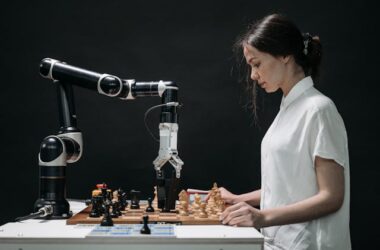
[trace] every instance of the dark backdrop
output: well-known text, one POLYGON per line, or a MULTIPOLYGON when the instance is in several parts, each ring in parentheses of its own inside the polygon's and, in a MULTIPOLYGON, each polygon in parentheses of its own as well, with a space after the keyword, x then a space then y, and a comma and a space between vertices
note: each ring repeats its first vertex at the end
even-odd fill
MULTIPOLYGON (((214 181, 236 193, 246 192, 260 187, 260 142, 278 109, 281 94, 265 95, 261 111, 260 128, 254 126, 251 112, 243 107, 246 101, 242 85, 237 82, 231 48, 235 38, 251 21, 273 12, 284 12, 297 23, 302 31, 320 36, 324 46, 322 75, 317 88, 333 99, 345 121, 349 138, 351 173, 351 229, 354 248, 361 249, 374 238, 375 232, 368 229, 371 224, 376 225, 379 194, 378 182, 380 173, 374 156, 377 152, 379 138, 376 123, 379 118, 377 92, 373 86, 377 84, 378 46, 375 36, 378 31, 374 8, 363 1, 337 3, 333 1, 236 1, 74 1, 9 1, 0 5, 1 51, 0 61, 1 179, 0 224, 11 221, 16 217, 30 213, 38 196, 38 164, 37 157, 41 140, 46 136, 58 132, 58 121, 55 85, 39 76, 38 67, 41 59, 47 57, 63 60, 70 64, 100 72, 114 74, 123 78, 141 80, 173 80, 180 86, 180 100, 184 105, 180 112, 179 153, 185 163, 182 173, 182 187, 208 189, 214 181)), ((84 135, 84 154, 80 161, 69 166, 67 172, 68 198, 88 198, 96 183, 106 182, 113 188, 140 189, 146 197, 151 194, 153 182, 152 162, 157 155, 158 146, 145 129, 143 119, 145 110, 161 102, 159 98, 145 98, 127 102, 102 96, 87 90, 75 88, 78 125, 84 135)), ((156 134, 158 124, 158 112, 150 116, 149 123, 156 134)))

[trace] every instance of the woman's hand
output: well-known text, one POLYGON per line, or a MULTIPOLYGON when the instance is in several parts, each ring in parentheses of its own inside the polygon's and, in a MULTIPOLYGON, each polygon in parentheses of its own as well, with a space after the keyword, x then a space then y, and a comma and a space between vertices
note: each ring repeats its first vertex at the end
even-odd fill
POLYGON ((260 228, 265 226, 265 222, 266 218, 263 212, 251 206, 245 202, 240 202, 226 208, 222 214, 220 218, 223 224, 234 226, 244 226, 248 227, 252 226, 256 228, 260 228))
MULTIPOLYGON (((237 195, 234 194, 229 191, 223 187, 218 188, 218 189, 220 192, 221 197, 224 202, 228 204, 232 204, 236 203, 236 201, 237 195)), ((205 200, 208 201, 210 197, 211 193, 211 191, 210 191, 207 196, 205 200)))
POLYGON ((220 187, 219 189, 221 196, 222 199, 228 204, 232 204, 236 203, 236 201, 237 195, 234 194, 229 191, 223 187, 220 187))

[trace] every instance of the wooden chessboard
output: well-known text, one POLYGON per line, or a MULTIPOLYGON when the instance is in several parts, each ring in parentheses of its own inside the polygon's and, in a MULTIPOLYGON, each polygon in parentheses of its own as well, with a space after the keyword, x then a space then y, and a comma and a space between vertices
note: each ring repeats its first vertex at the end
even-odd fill
MULTIPOLYGON (((122 215, 117 218, 113 218, 114 224, 141 224, 143 215, 149 215, 149 223, 165 223, 185 225, 217 225, 221 224, 217 216, 212 216, 209 218, 199 218, 190 213, 190 215, 186 216, 180 216, 177 208, 176 212, 165 213, 161 212, 157 209, 155 209, 155 212, 145 212, 146 206, 148 205, 140 205, 140 209, 132 209, 128 208, 124 211, 122 211, 122 215)), ((66 225, 87 224, 100 224, 102 217, 96 218, 92 218, 88 216, 91 210, 91 205, 89 206, 66 221, 66 225)))

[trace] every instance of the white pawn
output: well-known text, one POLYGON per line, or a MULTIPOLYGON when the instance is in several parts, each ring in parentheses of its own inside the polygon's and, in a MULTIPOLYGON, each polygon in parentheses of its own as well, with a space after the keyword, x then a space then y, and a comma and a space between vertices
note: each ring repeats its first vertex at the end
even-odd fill
POLYGON ((154 198, 152 202, 152 205, 154 209, 158 209, 158 205, 157 190, 157 186, 154 186, 154 198))

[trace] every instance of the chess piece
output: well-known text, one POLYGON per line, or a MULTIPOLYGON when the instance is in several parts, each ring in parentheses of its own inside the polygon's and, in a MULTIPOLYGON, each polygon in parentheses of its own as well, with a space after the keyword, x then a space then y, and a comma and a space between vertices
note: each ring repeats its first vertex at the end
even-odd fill
POLYGON ((92 197, 99 196, 103 195, 102 194, 101 190, 97 189, 94 189, 92 192, 92 197))
POLYGON ((113 197, 112 190, 111 189, 107 189, 106 193, 107 191, 107 199, 111 201, 112 201, 113 197))
POLYGON ((193 200, 192 206, 193 210, 199 210, 201 202, 201 198, 199 194, 197 193, 195 193, 194 198, 194 202, 193 200))
POLYGON ((112 207, 112 211, 110 215, 112 218, 118 218, 119 216, 119 214, 117 210, 118 204, 118 202, 116 201, 114 202, 112 202, 111 207, 112 207))
POLYGON ((212 190, 207 201, 207 210, 210 209, 210 208, 215 206, 215 198, 214 193, 212 190))
POLYGON ((100 217, 99 209, 98 211, 96 200, 94 196, 91 200, 91 206, 92 204, 90 215, 89 213, 89 217, 94 217, 92 218, 100 217))
POLYGON ((118 216, 122 216, 121 207, 120 206, 120 202, 116 202, 115 207, 115 212, 118 216))
POLYGON ((206 212, 206 203, 201 203, 200 207, 200 211, 198 215, 199 218, 207 218, 208 216, 206 212))
POLYGON ((116 190, 112 192, 112 201, 114 202, 118 202, 119 200, 118 190, 116 190))
POLYGON ((133 209, 138 209, 140 208, 139 201, 140 203, 140 199, 139 197, 141 192, 140 191, 132 190, 130 191, 131 199, 131 204, 130 208, 133 209))
POLYGON ((183 190, 178 194, 179 198, 179 201, 184 201, 188 202, 189 200, 188 193, 184 190, 183 190))
POLYGON ((216 182, 214 182, 213 186, 212 191, 214 191, 218 190, 218 187, 216 182))
POLYGON ((101 191, 99 190, 94 190, 92 191, 91 206, 92 204, 90 215, 89 213, 89 217, 100 217, 102 213, 101 202, 102 198, 101 197, 101 191))
POLYGON ((216 183, 215 182, 210 192, 210 194, 207 202, 206 211, 209 215, 213 214, 215 211, 215 206, 216 206, 215 202, 215 198, 216 194, 218 191, 219 190, 216 183))
POLYGON ((97 184, 96 187, 100 190, 103 188, 107 188, 107 184, 103 182, 102 184, 97 184))
POLYGON ((216 211, 214 206, 213 206, 208 209, 210 210, 206 210, 207 213, 209 218, 219 218, 217 214, 217 211, 216 211))
POLYGON ((111 204, 112 208, 111 217, 113 218, 117 218, 122 215, 121 214, 121 213, 119 209, 120 206, 118 191, 116 190, 112 192, 112 206, 111 204))
POLYGON ((157 190, 157 186, 154 186, 154 198, 152 204, 153 202, 153 207, 156 209, 158 209, 158 205, 157 190))
POLYGON ((192 209, 192 214, 196 217, 198 217, 199 211, 200 213, 201 196, 197 193, 195 193, 194 198, 194 200, 191 207, 192 209))
POLYGON ((108 199, 107 188, 106 187, 102 187, 101 190, 101 195, 103 199, 103 203, 104 202, 108 199))
POLYGON ((127 196, 126 192, 120 188, 118 190, 118 196, 120 208, 119 210, 125 210, 125 209, 128 205, 127 196))
POLYGON ((101 222, 101 226, 113 226, 113 221, 110 214, 110 204, 108 201, 103 204, 104 209, 104 213, 103 218, 101 222))
POLYGON ((149 217, 150 216, 146 215, 144 216, 143 217, 143 226, 140 231, 141 234, 151 234, 151 231, 148 225, 148 221, 149 217))
POLYGON ((154 212, 155 211, 152 205, 152 199, 150 196, 148 199, 148 207, 146 208, 146 212, 154 212))
POLYGON ((223 199, 221 198, 221 194, 219 190, 218 189, 214 197, 215 205, 215 209, 218 216, 221 215, 225 208, 225 203, 223 199))
POLYGON ((97 196, 93 197, 92 196, 91 202, 92 206, 91 211, 89 215, 89 217, 96 218, 101 216, 101 201, 101 197, 97 196))
POLYGON ((188 206, 188 202, 184 200, 183 200, 179 202, 181 203, 180 204, 179 215, 182 216, 187 216, 189 215, 188 206))
POLYGON ((223 200, 221 200, 218 202, 218 206, 221 212, 223 212, 225 209, 225 201, 223 200))

